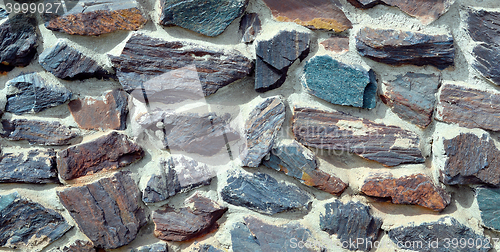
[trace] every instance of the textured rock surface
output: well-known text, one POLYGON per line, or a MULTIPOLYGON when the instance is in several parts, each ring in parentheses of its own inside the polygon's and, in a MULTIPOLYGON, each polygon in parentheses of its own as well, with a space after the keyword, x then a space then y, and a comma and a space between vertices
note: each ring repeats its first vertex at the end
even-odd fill
POLYGON ((15 192, 10 194, 0 196, 0 247, 3 247, 28 251, 32 250, 37 246, 39 250, 63 236, 71 227, 61 215, 53 210, 45 208, 40 204, 27 199, 15 192))
POLYGON ((52 146, 68 145, 76 141, 77 134, 73 131, 58 122, 54 122, 20 119, 16 119, 12 120, 2 120, 3 131, 0 135, 10 140, 18 141, 19 140, 26 140, 31 144, 36 144, 52 146))
POLYGON ((418 205, 437 211, 443 211, 451 201, 451 196, 444 190, 434 184, 431 178, 422 174, 413 174, 415 175, 405 176, 398 178, 394 178, 390 175, 383 175, 368 177, 361 188, 361 192, 369 196, 385 198, 390 198, 394 204, 409 204, 418 205))
POLYGON ((211 245, 205 244, 203 245, 201 245, 198 249, 193 251, 194 252, 225 252, 222 250, 218 249, 211 245))
MULTIPOLYGON (((141 13, 135 0, 79 0, 71 9, 66 12, 61 8, 57 13, 55 12, 51 14, 44 13, 45 23, 46 28, 50 30, 67 33, 73 35, 83 35, 94 36, 108 33, 120 30, 126 30, 128 31, 137 30, 143 26, 147 21, 146 17, 141 13)), ((45 0, 45 3, 51 3, 50 1, 45 0)))
POLYGON ((371 109, 376 106, 376 101, 377 83, 375 73, 370 69, 369 71, 360 66, 348 65, 338 61, 329 56, 325 55, 323 56, 317 56, 309 60, 304 67, 304 76, 302 84, 308 93, 322 99, 334 104, 366 108, 371 109))
POLYGON ((144 156, 144 152, 140 146, 129 140, 127 136, 114 131, 106 135, 89 142, 74 146, 58 152, 57 163, 57 167, 60 177, 65 180, 69 180, 103 171, 114 170, 128 165, 140 159, 144 156))
POLYGON ((334 201, 325 205, 326 210, 325 215, 320 214, 320 229, 327 232, 331 235, 335 234, 342 244, 349 244, 349 246, 342 246, 350 250, 359 250, 368 251, 372 248, 368 245, 373 243, 377 238, 382 224, 382 220, 371 215, 369 211, 369 207, 358 202, 349 202, 345 204, 335 199, 334 201), (364 243, 358 243, 358 238, 362 239, 364 243))
POLYGON ((500 211, 500 207, 499 209, 500 203, 499 201, 500 197, 500 188, 494 188, 480 187, 475 189, 477 201, 481 215, 482 220, 485 226, 496 230, 500 230, 500 219, 498 218, 500 211))
POLYGON ((99 130, 97 129, 105 130, 107 129, 122 130, 126 129, 126 122, 128 111, 128 96, 124 91, 114 90, 107 93, 100 99, 95 99, 91 97, 87 97, 83 99, 72 100, 68 105, 71 113, 75 121, 81 128, 91 130, 99 130))
POLYGON ((256 237, 251 233, 246 224, 241 222, 236 222, 238 223, 234 223, 230 232, 232 249, 233 251, 246 252, 261 252, 260 244, 256 237))
POLYGON ((36 29, 37 24, 35 16, 19 14, 10 18, 2 24, 0 26, 0 73, 12 70, 15 67, 23 67, 28 65, 35 56, 37 51, 36 48, 38 39, 38 35, 36 29))
POLYGON ((241 42, 248 43, 252 43, 260 32, 261 28, 261 22, 259 17, 258 14, 254 13, 246 13, 242 18, 240 22, 240 32, 242 33, 242 37, 241 42))
POLYGON ((341 32, 346 30, 352 28, 352 24, 342 11, 340 2, 337 0, 310 0, 308 1, 292 0, 284 2, 277 0, 264 0, 264 3, 270 8, 275 19, 279 21, 290 22, 294 22, 312 29, 332 30, 336 32, 341 32))
POLYGON ((304 212, 308 211, 311 200, 311 196, 306 192, 294 185, 287 185, 283 182, 279 182, 268 174, 258 173, 254 175, 247 175, 239 174, 230 176, 227 181, 227 185, 222 189, 221 194, 224 201, 237 206, 242 206, 266 215, 271 215, 287 211, 297 211, 304 212))
POLYGON ((264 159, 263 164, 268 167, 283 172, 288 175, 297 179, 304 184, 332 194, 340 195, 345 190, 348 185, 339 178, 329 174, 317 168, 318 166, 316 157, 313 152, 294 141, 292 143, 288 144, 281 143, 275 144, 271 152, 269 159, 264 159))
POLYGON ((168 247, 166 243, 162 242, 158 242, 158 243, 153 244, 139 247, 131 250, 130 252, 168 252, 168 247))
POLYGON ((7 13, 7 11, 5 9, 1 8, 0 9, 0 20, 8 17, 9 13, 7 13))
POLYGON ((413 163, 422 163, 425 161, 419 148, 419 137, 414 133, 395 126, 389 126, 382 124, 378 124, 368 120, 351 116, 341 112, 328 112, 307 108, 295 108, 292 128, 297 141, 307 146, 317 148, 332 150, 352 152, 366 159, 376 161, 386 166, 395 166, 400 164, 413 163))
POLYGON ((347 37, 332 37, 327 39, 320 43, 326 50, 338 53, 343 53, 348 51, 349 49, 349 38, 347 37))
POLYGON ((64 247, 61 251, 64 252, 96 252, 96 250, 91 242, 79 240, 77 240, 72 244, 64 247))
POLYGON ((250 114, 245 124, 246 145, 241 155, 242 162, 244 166, 253 167, 258 167, 260 164, 263 157, 269 153, 274 143, 276 137, 285 119, 285 106, 280 97, 271 97, 273 98, 268 98, 255 107, 250 114))
POLYGON ((398 115, 401 118, 415 124, 420 127, 425 128, 431 123, 434 110, 434 106, 436 101, 435 93, 437 92, 440 85, 440 76, 433 74, 425 74, 409 72, 403 75, 397 75, 394 80, 383 82, 383 91, 380 95, 381 100, 386 104, 391 107, 392 111, 398 115))
POLYGON ((356 37, 356 47, 360 55, 364 56, 376 61, 392 65, 412 64, 417 66, 432 65, 440 69, 444 69, 450 66, 454 65, 455 50, 453 45, 454 41, 451 34, 433 35, 409 31, 395 30, 374 29, 366 27, 360 30, 356 37))
POLYGON ((41 184, 50 183, 58 183, 59 181, 56 168, 56 161, 55 163, 56 154, 53 149, 41 150, 43 149, 31 149, 31 150, 18 153, 4 153, 1 158, 0 163, 0 183, 11 183, 16 182, 41 184))
POLYGON ((143 209, 139 207, 140 193, 136 185, 130 176, 123 173, 116 173, 108 178, 103 178, 95 182, 82 186, 74 186, 57 192, 61 202, 68 211, 78 225, 80 230, 91 240, 96 247, 110 249, 120 247, 129 243, 134 240, 140 228, 146 224, 146 219, 143 209))

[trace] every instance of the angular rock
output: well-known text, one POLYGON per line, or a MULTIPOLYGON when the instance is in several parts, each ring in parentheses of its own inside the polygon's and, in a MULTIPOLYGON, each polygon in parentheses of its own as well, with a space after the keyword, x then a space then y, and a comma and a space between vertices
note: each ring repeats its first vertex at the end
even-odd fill
POLYGON ((232 250, 242 252, 261 252, 260 244, 256 237, 251 233, 246 224, 241 222, 236 222, 238 223, 234 223, 230 232, 231 239, 232 245, 232 250))
POLYGON ((54 122, 22 119, 15 119, 13 120, 1 120, 3 131, 0 135, 10 140, 18 141, 21 140, 26 140, 31 144, 37 144, 51 146, 69 145, 76 141, 75 138, 78 137, 78 134, 58 122, 54 122))
MULTIPOLYGON (((170 82, 161 78, 154 79, 173 70, 195 65, 200 84, 205 97, 214 93, 219 89, 235 81, 243 78, 250 73, 253 68, 253 61, 234 50, 223 51, 213 48, 207 48, 201 45, 184 43, 176 41, 172 42, 154 38, 139 34, 134 34, 127 42, 120 56, 110 56, 116 70, 118 79, 126 91, 130 93, 136 89, 140 90, 144 89, 146 93, 164 89, 166 93, 173 91, 179 92, 182 91, 182 85, 177 82, 170 82)), ((192 85, 191 80, 187 85, 192 85)))
POLYGON ((338 61, 328 55, 314 57, 307 62, 304 68, 304 77, 302 83, 305 90, 310 94, 334 104, 351 106, 371 109, 376 107, 376 101, 377 83, 375 73, 370 69, 369 71, 360 66, 352 65, 348 65, 338 61))
POLYGON ((415 175, 405 176, 398 178, 393 178, 392 175, 386 176, 385 175, 368 177, 361 188, 361 192, 369 196, 385 198, 390 198, 394 204, 407 204, 418 205, 437 211, 442 211, 450 204, 451 198, 449 193, 434 184, 431 178, 423 174, 413 174, 415 175))
POLYGON ((71 113, 75 121, 81 128, 89 130, 97 130, 99 129, 104 130, 108 129, 119 130, 126 130, 126 122, 128 111, 128 96, 124 91, 114 90, 107 93, 100 99, 95 99, 91 97, 87 97, 84 99, 73 100, 68 105, 71 113))
POLYGON ((298 187, 293 185, 288 185, 283 182, 279 182, 269 175, 261 173, 257 173, 254 175, 247 175, 239 174, 230 176, 227 181, 227 185, 222 189, 221 194, 224 201, 237 206, 242 206, 263 214, 270 215, 287 211, 295 211, 304 212, 308 211, 311 201, 311 195, 298 187))
POLYGON ((331 235, 336 234, 344 248, 351 250, 357 250, 368 251, 372 248, 371 244, 377 240, 382 223, 381 219, 374 217, 370 214, 370 207, 360 203, 351 201, 345 204, 336 199, 334 201, 325 205, 326 210, 325 215, 320 214, 320 226, 321 230, 325 231, 331 235), (359 238, 363 239, 363 243, 358 243, 359 238), (344 244, 349 244, 348 246, 344 246, 344 244))
POLYGON ((335 195, 339 195, 349 186, 339 178, 318 169, 317 160, 313 152, 294 141, 292 143, 288 144, 281 143, 275 144, 271 152, 268 160, 264 158, 263 165, 268 167, 283 172, 289 176, 293 177, 300 181, 301 183, 335 195))
POLYGON ((320 43, 326 50, 338 53, 343 53, 349 51, 349 38, 347 37, 330 37, 332 38, 327 39, 320 43))
POLYGON ((442 87, 437 108, 437 114, 436 119, 450 123, 455 123, 462 127, 475 128, 480 128, 493 131, 500 131, 500 94, 448 84, 442 87))
POLYGON ((425 74, 409 72, 403 75, 397 75, 394 80, 383 82, 383 87, 380 95, 381 101, 391 107, 392 111, 398 115, 401 118, 415 124, 420 127, 425 128, 431 123, 434 109, 434 105, 436 101, 435 94, 437 92, 440 85, 440 76, 433 74, 425 74))
POLYGON ((10 71, 15 67, 24 67, 30 64, 31 60, 35 57, 37 50, 36 48, 38 40, 38 35, 36 30, 37 24, 36 18, 34 16, 23 14, 19 14, 11 17, 2 24, 0 26, 0 73, 10 71))
POLYGON ((432 35, 423 33, 408 31, 384 29, 374 29, 366 27, 360 30, 356 37, 356 47, 360 55, 364 56, 379 62, 392 65, 397 65, 410 64, 419 66, 432 65, 441 70, 454 65, 455 49, 453 45, 454 41, 451 34, 432 35))
MULTIPOLYGON (((44 13, 45 27, 50 30, 67 33, 73 35, 81 35, 94 36, 113 32, 119 30, 134 31, 140 29, 147 21, 146 16, 141 12, 137 3, 135 0, 80 0, 65 12, 63 8, 51 14, 44 13)), ((45 3, 50 3, 50 0, 45 0, 45 3)))
POLYGON ((56 167, 56 152, 52 149, 45 150, 41 149, 32 149, 30 150, 15 154, 13 153, 4 153, 0 161, 0 183, 34 183, 38 184, 53 183, 59 183, 56 167))
POLYGON ((130 252, 168 252, 168 247, 166 243, 162 242, 158 242, 153 244, 139 247, 131 250, 130 252))
POLYGON ((285 119, 285 106, 280 97, 272 97, 266 99, 255 107, 250 114, 245 124, 246 145, 241 155, 243 166, 254 167, 258 167, 260 164, 263 157, 268 154, 272 147, 275 139, 285 119))
POLYGON ((100 171, 105 171, 114 170, 128 165, 140 159, 144 156, 144 152, 142 148, 133 142, 125 135, 114 131, 109 134, 98 138, 94 140, 59 151, 57 157, 57 167, 60 177, 65 180, 69 180, 96 173, 100 171))
POLYGON ((15 192, 7 195, 0 196, 0 247, 15 249, 20 249, 24 251, 28 251, 39 250, 63 236, 66 232, 72 228, 60 214, 53 210, 45 208, 40 204, 27 199, 15 192))
POLYGON ((394 126, 375 123, 366 119, 359 118, 340 112, 327 112, 309 108, 295 108, 292 126, 296 140, 306 146, 317 148, 354 153, 366 159, 376 161, 386 166, 395 166, 402 164, 422 163, 425 161, 419 148, 419 137, 413 132, 394 126))
POLYGON ((186 200, 186 204, 192 204, 192 207, 181 208, 179 211, 169 207, 163 210, 153 211, 152 216, 153 221, 155 224, 155 231, 154 233, 157 238, 167 241, 183 241, 192 239, 206 234, 218 228, 217 220, 227 211, 227 208, 221 207, 215 202, 207 198, 195 194, 194 196, 186 200))
POLYGON ((241 42, 246 43, 252 43, 260 32, 261 28, 261 22, 259 17, 257 13, 246 13, 242 18, 240 22, 240 32, 242 33, 242 37, 241 42))
POLYGON ((33 73, 29 74, 21 75, 11 80, 6 83, 7 91, 7 102, 5 110, 8 112, 20 115, 24 113, 37 113, 51 107, 54 107, 63 104, 72 97, 72 92, 63 86, 54 83, 50 83, 37 73, 33 73))
POLYGON ((264 3, 270 8, 275 19, 279 21, 290 22, 294 22, 312 29, 328 30, 332 30, 336 32, 341 32, 346 30, 352 28, 352 24, 342 11, 340 2, 337 0, 311 0, 307 1, 291 0, 285 2, 277 0, 264 0, 264 3))
POLYGON ((104 78, 111 77, 111 74, 96 61, 83 53, 78 49, 69 45, 64 39, 60 39, 55 46, 46 49, 39 55, 39 64, 46 70, 50 72, 55 76, 62 79, 66 79, 70 80, 74 79, 99 78, 104 78))
POLYGON ((8 17, 9 13, 7 13, 7 11, 5 9, 1 8, 0 9, 0 20, 8 17))
POLYGON ((91 242, 87 241, 77 240, 72 244, 68 246, 66 246, 60 251, 65 252, 96 252, 96 250, 91 242))
POLYGON ((148 181, 142 195, 142 199, 145 204, 154 203, 162 201, 167 199, 177 194, 181 190, 177 175, 174 170, 172 166, 171 160, 165 161, 163 159, 159 165, 164 166, 168 169, 166 171, 162 169, 160 174, 154 174, 148 177, 148 181))
POLYGON ((222 33, 230 25, 232 21, 241 16, 248 3, 248 0, 171 0, 161 0, 161 10, 160 23, 163 25, 176 25, 199 33, 208 36, 214 37, 222 33))
POLYGON ((500 193, 500 188, 479 187, 475 189, 477 201, 481 215, 482 220, 485 226, 496 230, 500 230, 500 220, 498 217, 500 213, 499 205, 500 193))
POLYGON ((462 251, 472 252, 475 251, 484 252, 489 251, 492 246, 489 238, 480 234, 476 234, 472 229, 460 223, 451 216, 441 217, 437 222, 426 222, 419 225, 403 226, 389 230, 388 234, 391 240, 395 243, 399 243, 399 248, 428 252, 462 251), (455 247, 450 242, 452 239, 457 241, 464 240, 468 241, 469 239, 477 241, 480 246, 476 247, 462 246, 459 245, 455 247), (434 242, 438 240, 437 244, 433 244, 433 246, 429 246, 429 242, 434 242), (480 239, 483 243, 479 244, 480 239), (421 245, 417 243, 421 241, 421 245))
POLYGON ((138 204, 140 197, 140 193, 136 185, 130 176, 120 172, 108 178, 103 178, 95 182, 81 186, 74 186, 57 192, 61 202, 68 211, 78 225, 81 231, 93 242, 94 246, 101 248, 108 249, 118 248, 127 244, 134 240, 139 230, 147 221, 143 210, 138 204))

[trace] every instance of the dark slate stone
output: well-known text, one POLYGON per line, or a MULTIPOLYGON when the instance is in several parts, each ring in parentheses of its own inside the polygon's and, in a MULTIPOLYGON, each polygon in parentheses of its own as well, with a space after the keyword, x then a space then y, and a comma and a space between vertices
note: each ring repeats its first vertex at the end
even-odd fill
POLYGON ((257 56, 255 78, 255 90, 258 92, 263 92, 280 87, 284 83, 289 67, 294 63, 296 59, 303 60, 309 53, 310 50, 311 34, 303 32, 282 30, 272 38, 268 40, 257 41, 256 52, 257 56))
POLYGON ((20 119, 15 119, 13 120, 1 120, 3 131, 0 135, 5 138, 16 141, 21 140, 26 140, 31 144, 37 144, 51 146, 69 145, 77 141, 78 134, 58 122, 54 122, 20 119))
POLYGON ((36 29, 37 24, 36 19, 34 16, 23 14, 18 14, 10 18, 1 25, 0 26, 0 73, 3 72, 10 71, 15 67, 24 67, 28 65, 35 56, 37 51, 36 48, 38 39, 38 35, 36 29))
POLYGON ((388 234, 391 240, 395 243, 399 243, 401 249, 406 249, 425 252, 449 252, 453 251, 462 252, 476 252, 474 251, 484 252, 489 251, 492 246, 491 243, 486 244, 490 239, 480 234, 476 234, 472 229, 460 223, 452 217, 447 216, 441 218, 435 222, 427 222, 419 225, 405 226, 400 227, 389 230, 388 234), (451 243, 452 238, 458 241, 462 239, 467 241, 470 239, 476 241, 483 241, 482 246, 471 248, 467 246, 460 247, 460 243, 456 248, 451 243), (434 246, 429 246, 429 242, 434 242, 438 240, 437 244, 431 244, 434 246), (417 242, 423 242, 420 247, 417 242), (411 247, 405 247, 412 243, 411 247), (406 246, 404 242, 408 242, 406 246))
POLYGON ((33 149, 31 150, 22 152, 17 154, 11 153, 4 153, 0 161, 0 183, 11 183, 15 182, 43 184, 48 183, 59 183, 55 160, 56 154, 53 149, 44 150, 40 149, 33 149))
POLYGON ((39 250, 63 236, 66 232, 72 228, 60 214, 53 210, 45 208, 40 204, 27 199, 15 192, 7 195, 0 196, 0 246, 5 248, 18 249, 25 251, 39 250))
POLYGON ((37 73, 32 73, 19 76, 11 80, 6 83, 7 91, 7 102, 5 111, 19 115, 25 113, 37 113, 51 107, 54 107, 63 104, 72 97, 72 92, 63 86, 53 83, 48 82, 37 73))
POLYGON ((271 215, 287 211, 296 211, 305 212, 309 210, 311 199, 311 195, 298 187, 293 185, 287 185, 283 182, 279 182, 269 175, 261 173, 257 173, 254 175, 246 175, 240 174, 230 176, 227 181, 227 185, 222 189, 221 194, 224 201, 237 206, 242 206, 266 215, 271 215))
POLYGON ((9 13, 6 12, 8 11, 4 10, 6 9, 0 8, 0 19, 3 19, 8 17, 9 13))
POLYGON ((302 84, 308 93, 322 99, 334 104, 366 108, 371 109, 376 106, 377 83, 375 73, 370 69, 369 71, 360 66, 348 65, 338 61, 328 55, 314 57, 307 62, 304 68, 304 78, 302 84))
POLYGON ((259 17, 257 13, 246 13, 242 18, 240 22, 240 32, 242 33, 242 37, 241 42, 246 43, 252 43, 260 32, 261 28, 261 22, 259 17))
POLYGON ((369 251, 372 247, 368 244, 373 244, 377 239, 382 224, 382 220, 371 215, 369 207, 358 202, 349 202, 345 204, 335 199, 333 202, 325 205, 326 210, 325 215, 320 214, 320 229, 327 232, 331 235, 335 234, 342 244, 349 244, 349 246, 344 246, 342 247, 351 250, 356 250, 369 251), (358 238, 363 238, 363 243, 358 243, 358 238))
POLYGON ((236 222, 238 223, 234 223, 230 232, 231 237, 232 249, 233 251, 244 252, 262 252, 260 245, 256 237, 251 233, 246 224, 241 222, 236 222))
POLYGON ((141 246, 131 250, 130 252, 168 252, 168 247, 166 243, 162 242, 160 242, 153 244, 149 245, 141 246))
POLYGON ((397 30, 364 28, 356 35, 356 47, 360 55, 364 56, 376 61, 392 65, 412 64, 417 66, 432 65, 441 70, 454 65, 455 48, 453 44, 454 42, 452 34, 432 35, 416 32, 397 30))
POLYGON ((477 201, 481 215, 482 220, 485 226, 496 230, 500 230, 500 220, 498 217, 500 213, 500 188, 479 187, 475 189, 477 201))

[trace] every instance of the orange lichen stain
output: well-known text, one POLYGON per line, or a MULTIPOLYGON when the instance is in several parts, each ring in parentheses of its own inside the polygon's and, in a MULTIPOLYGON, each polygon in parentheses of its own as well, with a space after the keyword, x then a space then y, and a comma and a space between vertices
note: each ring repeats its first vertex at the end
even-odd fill
POLYGON ((314 180, 309 174, 305 173, 304 172, 302 176, 302 180, 303 180, 305 185, 310 186, 315 186, 316 184, 314 180))
POLYGON ((336 32, 342 32, 353 27, 350 25, 343 24, 333 19, 321 18, 315 18, 309 21, 303 21, 299 19, 292 20, 289 18, 282 16, 279 16, 275 17, 276 20, 282 22, 294 22, 301 25, 312 28, 317 29, 328 30, 332 30, 336 32))

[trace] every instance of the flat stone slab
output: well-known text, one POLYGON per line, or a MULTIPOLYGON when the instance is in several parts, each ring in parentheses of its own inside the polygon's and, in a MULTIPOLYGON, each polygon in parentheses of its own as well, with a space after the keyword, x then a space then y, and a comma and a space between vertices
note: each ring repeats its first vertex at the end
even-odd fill
POLYGON ((332 37, 325 40, 320 43, 327 51, 329 51, 337 53, 343 53, 349 51, 349 38, 347 37, 332 37))
MULTIPOLYGON (((146 16, 141 12, 137 3, 135 0, 80 0, 75 4, 68 3, 72 6, 65 12, 62 7, 56 13, 54 10, 52 14, 44 13, 45 27, 50 30, 61 32, 73 35, 79 35, 94 36, 113 32, 119 30, 132 31, 139 30, 147 21, 146 16)), ((50 3, 50 0, 45 0, 45 3, 50 3)))
POLYGON ((135 239, 140 228, 147 223, 144 211, 139 205, 140 197, 140 193, 134 181, 129 175, 119 172, 107 178, 102 178, 95 182, 81 186, 74 186, 57 192, 59 199, 78 225, 79 229, 91 240, 96 247, 107 249, 114 249, 128 244, 135 239))
POLYGON ((419 148, 419 137, 414 133, 396 126, 375 123, 366 119, 356 117, 340 112, 329 112, 308 108, 295 108, 292 126, 294 135, 297 141, 305 146, 336 151, 344 151, 356 154, 365 159, 376 161, 388 167, 404 164, 423 163, 425 160, 419 148))
POLYGON ((479 187, 475 189, 477 202, 481 213, 481 217, 483 222, 486 227, 495 229, 496 230, 500 230, 500 220, 498 217, 500 213, 500 207, 499 209, 500 203, 499 201, 500 197, 500 188, 479 187))
POLYGON ((60 177, 65 180, 69 180, 103 171, 115 170, 128 165, 140 159, 144 156, 144 152, 142 148, 133 142, 125 135, 114 131, 92 141, 70 147, 64 150, 59 151, 57 157, 57 167, 60 177))
POLYGON ((410 122, 420 127, 425 128, 432 122, 434 107, 436 100, 435 94, 436 94, 440 86, 441 76, 434 74, 426 74, 409 72, 403 75, 396 75, 394 80, 383 81, 382 90, 380 96, 381 100, 391 108, 393 112, 397 114, 401 118, 410 122))
POLYGON ((19 14, 9 18, 9 19, 0 25, 0 73, 10 71, 16 67, 24 67, 30 64, 30 63, 35 56, 37 51, 38 36, 37 29, 37 22, 35 16, 23 14, 19 14))
POLYGON ((23 197, 16 192, 10 194, 0 196, 0 247, 15 249, 19 249, 25 251, 39 251, 44 247, 50 244, 61 237, 72 228, 62 216, 62 215, 55 211, 44 207, 40 204, 23 197))
POLYGON ((260 32, 261 30, 261 21, 258 14, 256 13, 248 13, 244 15, 243 15, 240 22, 240 32, 242 36, 241 42, 246 43, 252 43, 260 32))
POLYGON ((36 144, 50 146, 56 146, 69 145, 77 141, 78 134, 58 122, 54 122, 22 119, 14 119, 12 120, 1 120, 3 131, 0 135, 3 137, 13 141, 26 140, 31 144, 36 144))
POLYGON ((395 204, 404 204, 419 205, 435 211, 442 211, 451 203, 451 195, 441 188, 435 185, 431 178, 423 174, 413 174, 415 175, 405 176, 399 178, 395 178, 390 175, 379 175, 368 177, 361 188, 361 192, 366 195, 375 197, 388 198, 395 204))
POLYGON ((356 47, 360 55, 385 64, 396 65, 410 64, 419 66, 430 65, 434 66, 441 70, 454 65, 454 60, 455 52, 453 36, 449 34, 434 35, 410 31, 383 29, 375 29, 364 27, 356 36, 356 47))
POLYGON ((320 214, 320 226, 321 230, 325 231, 331 235, 336 234, 343 248, 351 250, 356 250, 369 251, 372 247, 369 245, 377 240, 382 223, 381 219, 374 217, 370 213, 370 207, 360 203, 351 201, 345 204, 335 199, 334 201, 325 205, 325 214, 320 214), (364 243, 358 243, 358 239, 362 239, 364 243), (343 245, 350 244, 347 246, 343 245))
POLYGON ((377 83, 375 74, 372 69, 367 70, 361 66, 345 64, 336 60, 331 57, 326 55, 311 58, 304 67, 304 76, 302 84, 307 93, 334 104, 351 106, 371 109, 376 107, 377 87, 377 83))
POLYGON ((56 152, 52 149, 31 149, 31 150, 18 153, 6 153, 4 149, 0 162, 0 183, 33 183, 38 184, 55 183, 59 183, 59 181, 56 166, 56 152))
POLYGON ((278 213, 289 211, 308 212, 312 198, 310 194, 306 192, 294 185, 288 185, 283 182, 279 182, 269 175, 262 173, 257 173, 253 175, 248 175, 238 174, 230 176, 227 181, 227 185, 222 189, 221 194, 224 201, 237 206, 241 206, 266 215, 272 215, 278 213))

